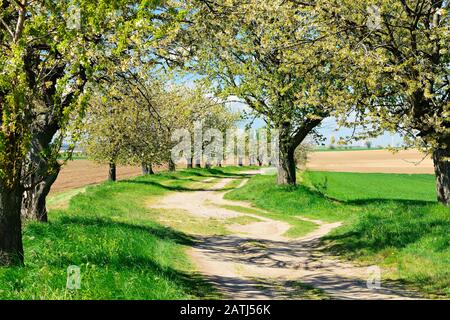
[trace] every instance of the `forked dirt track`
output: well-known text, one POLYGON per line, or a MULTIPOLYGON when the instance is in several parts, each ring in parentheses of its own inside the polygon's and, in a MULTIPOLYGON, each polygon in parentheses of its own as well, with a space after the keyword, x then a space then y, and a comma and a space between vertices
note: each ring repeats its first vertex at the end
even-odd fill
POLYGON ((360 267, 326 255, 322 249, 320 239, 334 229, 340 226, 340 223, 325 223, 321 221, 304 219, 316 223, 317 227, 312 233, 297 239, 288 239, 283 235, 291 226, 286 223, 251 214, 245 214, 220 207, 227 205, 250 207, 247 203, 224 200, 224 188, 232 179, 222 179, 209 190, 171 193, 151 208, 184 210, 188 214, 206 219, 211 218, 225 219, 245 215, 257 218, 261 221, 243 225, 229 225, 231 235, 206 237, 198 237, 197 243, 189 252, 199 271, 223 294, 224 298, 235 299, 292 299, 304 297, 297 291, 299 283, 323 290, 324 296, 335 299, 408 299, 412 297, 412 293, 384 288, 382 283, 381 289, 369 289, 366 280, 369 276, 367 267, 360 267))

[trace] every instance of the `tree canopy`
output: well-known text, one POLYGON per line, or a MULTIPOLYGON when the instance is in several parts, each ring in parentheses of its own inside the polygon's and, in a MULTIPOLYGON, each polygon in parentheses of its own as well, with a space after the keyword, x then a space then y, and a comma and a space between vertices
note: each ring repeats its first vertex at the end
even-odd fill
POLYGON ((160 53, 171 30, 176 28, 179 12, 166 7, 163 1, 102 0, 98 1, 55 1, 1 0, 0 5, 0 122, 0 234, 0 264, 14 264, 23 260, 21 237, 20 215, 24 190, 31 190, 48 176, 56 162, 53 158, 59 153, 54 151, 60 144, 64 135, 66 126, 74 115, 82 116, 88 95, 88 84, 103 76, 115 68, 129 67, 139 44, 139 50, 147 50, 147 57, 152 52, 160 53), (40 177, 29 180, 37 173, 40 177))
POLYGON ((399 133, 404 136, 407 144, 433 154, 437 178, 438 199, 445 203, 450 203, 450 168, 448 161, 450 154, 450 28, 449 1, 435 1, 429 0, 419 1, 393 0, 375 1, 371 3, 364 1, 317 1, 316 8, 323 20, 329 21, 330 29, 329 36, 337 39, 339 44, 338 49, 346 52, 351 70, 348 77, 354 95, 358 97, 358 103, 361 120, 370 124, 376 133, 386 130, 399 133))
POLYGON ((185 33, 180 36, 186 48, 193 52, 193 69, 200 74, 205 75, 208 83, 216 89, 216 93, 224 98, 235 97, 244 102, 267 121, 271 127, 280 130, 280 160, 279 183, 295 183, 295 172, 294 151, 301 142, 318 127, 324 118, 339 112, 345 112, 351 105, 352 97, 345 83, 346 64, 342 63, 343 57, 335 52, 335 41, 321 41, 327 27, 307 8, 303 8, 293 2, 252 0, 244 2, 238 1, 210 1, 186 1, 188 26, 185 33))

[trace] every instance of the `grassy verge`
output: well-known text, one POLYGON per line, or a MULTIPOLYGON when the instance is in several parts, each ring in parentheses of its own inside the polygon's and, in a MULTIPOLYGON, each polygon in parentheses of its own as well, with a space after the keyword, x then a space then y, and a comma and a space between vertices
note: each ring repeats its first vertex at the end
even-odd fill
POLYGON ((86 191, 86 187, 82 187, 84 188, 77 188, 51 195, 47 198, 47 207, 50 209, 60 209, 67 208, 71 199, 78 194, 82 193, 86 191))
POLYGON ((384 268, 383 279, 418 288, 431 295, 436 294, 450 297, 450 209, 435 202, 434 177, 429 175, 368 174, 346 173, 306 172, 299 177, 303 184, 297 188, 276 186, 274 176, 256 176, 244 187, 227 194, 227 198, 234 200, 244 200, 252 202, 255 206, 271 212, 275 215, 290 217, 302 216, 329 221, 344 221, 344 226, 324 239, 330 244, 330 250, 338 253, 349 259, 355 259, 366 264, 377 264, 384 268))
POLYGON ((180 191, 207 187, 208 183, 201 182, 208 177, 232 176, 232 173, 197 170, 187 170, 182 172, 161 174, 86 188, 81 194, 77 190, 57 196, 49 201, 56 207, 67 202, 73 196, 67 208, 50 210, 50 224, 27 223, 24 227, 24 242, 26 258, 26 266, 22 268, 0 268, 0 299, 183 299, 214 298, 218 296, 216 292, 198 276, 185 254, 185 249, 192 244, 193 239, 190 235, 162 224, 155 219, 154 214, 146 205, 150 198, 163 195, 173 190, 180 191), (75 265, 81 268, 81 290, 72 291, 66 290, 67 267, 75 265))
POLYGON ((253 208, 249 208, 235 205, 223 205, 220 207, 234 211, 239 212, 246 214, 251 214, 266 217, 270 219, 287 222, 292 227, 283 235, 289 238, 297 238, 301 236, 305 235, 312 231, 316 228, 316 224, 298 219, 298 217, 293 215, 285 215, 281 213, 275 213, 264 211, 258 210, 253 208))

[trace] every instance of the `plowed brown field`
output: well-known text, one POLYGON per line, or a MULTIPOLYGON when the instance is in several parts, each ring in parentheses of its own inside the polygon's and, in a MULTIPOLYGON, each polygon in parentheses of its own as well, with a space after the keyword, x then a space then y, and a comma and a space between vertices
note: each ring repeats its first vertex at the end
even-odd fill
MULTIPOLYGON (((108 165, 100 165, 88 160, 77 160, 68 162, 68 164, 64 166, 59 175, 51 190, 52 193, 57 193, 71 189, 80 188, 89 185, 102 183, 108 178, 108 165)), ((117 169, 117 177, 119 180, 137 176, 141 174, 141 170, 139 167, 125 166, 119 166, 117 169)))
POLYGON ((324 171, 351 172, 378 173, 393 173, 416 174, 422 173, 429 174, 434 173, 432 160, 429 156, 424 159, 425 155, 415 150, 408 150, 395 153, 385 150, 371 150, 367 151, 337 151, 315 152, 310 155, 307 166, 309 170, 324 171))

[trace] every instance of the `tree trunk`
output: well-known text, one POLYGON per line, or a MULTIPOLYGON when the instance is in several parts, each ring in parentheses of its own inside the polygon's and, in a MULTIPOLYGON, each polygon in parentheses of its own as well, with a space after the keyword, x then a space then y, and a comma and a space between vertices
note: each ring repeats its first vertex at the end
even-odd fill
POLYGON ((117 173, 116 164, 112 162, 109 164, 109 168, 108 179, 110 181, 116 181, 117 179, 117 173))
POLYGON ((147 166, 148 173, 149 175, 153 175, 155 174, 154 172, 152 163, 149 163, 147 166))
POLYGON ((172 159, 170 159, 168 163, 168 167, 170 172, 172 172, 176 171, 176 166, 172 159))
POLYGON ((201 161, 202 160, 198 159, 197 158, 195 167, 197 168, 201 168, 201 161))
POLYGON ((192 169, 193 167, 193 157, 191 157, 187 159, 187 167, 188 169, 192 169))
POLYGON ((238 162, 238 166, 241 166, 242 168, 243 164, 243 159, 240 157, 239 156, 238 162))
POLYGON ((142 171, 142 175, 153 175, 154 173, 152 163, 142 163, 141 165, 142 171))
POLYGON ((141 165, 142 171, 142 175, 145 176, 149 174, 149 169, 147 164, 146 163, 142 163, 141 165))
POLYGON ((433 154, 433 158, 436 178, 436 185, 437 195, 438 201, 446 205, 450 205, 450 150, 444 150, 434 150, 433 154))
POLYGON ((54 136, 59 129, 59 124, 54 122, 44 122, 37 120, 33 131, 33 137, 23 168, 23 176, 27 177, 22 181, 25 191, 23 195, 21 212, 24 219, 32 220, 42 222, 48 222, 46 203, 46 198, 53 184, 56 180, 61 169, 57 159, 58 153, 53 153, 49 156, 45 156, 47 150, 55 148, 59 149, 58 145, 53 146, 52 141, 54 136))
POLYGON ((11 189, 6 187, 0 186, 0 266, 8 266, 23 265, 24 259, 24 255, 22 239, 21 216, 22 195, 23 193, 22 188, 17 187, 11 189))
POLYGON ((286 123, 282 123, 279 129, 278 152, 277 160, 278 160, 276 164, 278 172, 277 179, 277 183, 280 185, 296 185, 296 171, 295 158, 294 156, 296 147, 302 142, 307 133, 300 135, 299 133, 293 137, 291 135, 292 127, 289 122, 284 122, 286 123))
POLYGON ((211 169, 212 165, 211 167, 211 164, 209 160, 207 162, 206 160, 205 167, 207 169, 211 169))
POLYGON ((278 175, 277 180, 278 184, 283 185, 296 185, 296 168, 294 156, 294 148, 288 145, 286 146, 280 146, 279 158, 278 169, 278 175))
POLYGON ((30 189, 25 191, 23 196, 22 205, 22 217, 26 219, 31 220, 42 222, 48 222, 48 214, 46 206, 46 198, 50 191, 51 187, 56 180, 60 171, 60 167, 56 167, 53 172, 47 174, 45 178, 38 177, 40 181, 35 181, 36 178, 33 174, 30 180, 30 189))

